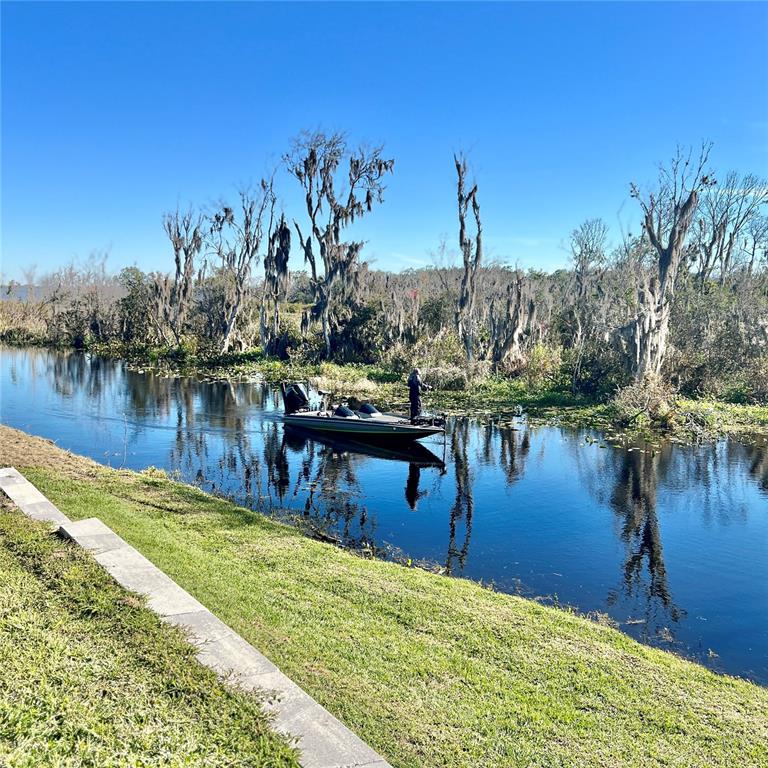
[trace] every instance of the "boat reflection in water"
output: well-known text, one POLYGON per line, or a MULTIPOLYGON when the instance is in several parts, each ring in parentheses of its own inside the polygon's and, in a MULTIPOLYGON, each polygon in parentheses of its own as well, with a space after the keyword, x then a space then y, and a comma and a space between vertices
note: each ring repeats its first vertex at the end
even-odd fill
POLYGON ((441 476, 447 473, 445 461, 420 443, 416 442, 401 444, 378 444, 341 437, 332 437, 286 424, 284 432, 284 443, 287 448, 302 454, 306 451, 309 441, 325 446, 328 456, 347 457, 351 454, 386 460, 407 462, 409 466, 405 490, 405 498, 411 510, 416 510, 419 500, 427 495, 427 491, 420 490, 421 469, 436 468, 441 476))
POLYGON ((445 470, 445 461, 420 443, 414 442, 403 444, 378 444, 341 437, 332 437, 303 429, 290 425, 285 425, 285 442, 287 447, 298 452, 304 452, 309 439, 328 447, 332 451, 339 454, 352 453, 360 454, 376 458, 406 462, 419 468, 436 467, 445 470))

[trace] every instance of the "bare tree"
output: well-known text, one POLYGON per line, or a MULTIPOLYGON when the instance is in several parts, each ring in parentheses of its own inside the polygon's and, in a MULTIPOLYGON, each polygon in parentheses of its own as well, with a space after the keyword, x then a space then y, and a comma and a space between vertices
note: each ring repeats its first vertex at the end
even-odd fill
POLYGON ((659 375, 668 350, 669 319, 680 265, 683 260, 686 238, 698 206, 700 192, 715 183, 706 170, 711 144, 703 144, 697 158, 679 149, 669 165, 661 167, 657 191, 643 195, 635 184, 631 184, 631 196, 639 202, 643 215, 643 231, 654 253, 654 262, 649 270, 640 270, 640 282, 637 293, 638 309, 635 319, 623 330, 623 336, 630 344, 633 376, 639 381, 651 375, 659 375))
POLYGON ((723 184, 709 187, 702 196, 695 253, 698 258, 698 280, 701 286, 705 285, 715 271, 719 272, 720 283, 724 284, 729 280, 736 257, 741 250, 739 246, 753 221, 760 218, 761 209, 768 203, 768 182, 751 173, 743 176, 731 171, 726 176, 723 184))
POLYGON ((742 244, 742 249, 746 255, 747 265, 747 275, 751 277, 755 269, 757 261, 757 266, 762 262, 768 265, 768 216, 756 216, 751 219, 746 228, 746 232, 742 244))
POLYGON ((310 267, 313 306, 305 316, 303 326, 305 332, 313 322, 321 321, 326 358, 331 356, 331 325, 335 308, 335 288, 346 289, 355 278, 363 241, 343 241, 343 231, 350 224, 372 210, 375 202, 383 202, 384 184, 382 178, 393 170, 395 160, 382 158, 383 147, 350 149, 342 133, 327 134, 318 131, 301 133, 294 141, 292 149, 284 158, 288 171, 299 181, 305 192, 306 210, 311 228, 305 238, 298 223, 294 222, 305 261, 310 267), (340 173, 341 164, 346 164, 346 173, 340 173))
POLYGON ((29 305, 29 304, 34 302, 35 298, 37 267, 36 263, 22 269, 22 274, 24 279, 25 293, 25 304, 29 305))
POLYGON ((602 279, 607 268, 606 245, 608 226, 600 219, 591 219, 584 222, 576 229, 572 231, 570 238, 570 247, 573 269, 570 289, 572 328, 571 345, 575 355, 572 377, 572 387, 575 391, 577 381, 580 375, 586 344, 595 334, 600 323, 599 318, 606 313, 604 288, 602 279))
POLYGON ((472 364, 475 352, 476 329, 475 304, 477 285, 477 276, 482 264, 483 253, 482 240, 482 228, 479 203, 477 198, 478 188, 476 182, 467 193, 466 188, 467 164, 466 159, 462 154, 453 156, 457 174, 457 193, 459 228, 459 245, 463 260, 463 273, 457 302, 455 319, 457 331, 464 347, 468 363, 472 364), (474 217, 474 237, 468 233, 467 217, 470 206, 474 217))
POLYGON ((163 220, 163 226, 172 246, 174 254, 175 270, 173 277, 166 274, 154 274, 152 284, 155 306, 154 321, 159 335, 166 345, 170 341, 168 333, 172 335, 173 340, 177 346, 181 344, 184 324, 192 302, 195 276, 195 260, 200 254, 204 245, 203 228, 203 217, 190 211, 182 215, 178 210, 174 213, 166 214, 163 220))
POLYGON ((493 363, 497 366, 503 363, 511 364, 516 368, 520 366, 524 360, 523 343, 526 335, 535 321, 537 309, 531 286, 521 271, 516 270, 507 286, 506 295, 502 302, 493 301, 490 314, 490 327, 493 363), (503 309, 498 309, 497 304, 502 304, 503 309))
POLYGON ((237 322, 249 291, 253 266, 257 263, 264 234, 263 222, 266 210, 273 210, 275 198, 271 179, 261 181, 258 191, 254 195, 249 189, 241 189, 239 193, 240 203, 238 213, 234 208, 224 204, 210 218, 210 249, 218 260, 224 288, 224 297, 222 311, 222 329, 221 352, 228 353, 237 335, 237 322))
POLYGON ((260 314, 260 336, 262 349, 267 353, 274 352, 273 346, 280 335, 280 301, 286 296, 289 279, 288 263, 291 245, 291 231, 282 213, 278 222, 274 222, 274 203, 270 215, 268 243, 264 261, 264 271, 265 275, 260 314))
POLYGON ((46 315, 50 336, 57 342, 67 339, 75 346, 83 346, 90 340, 101 341, 114 337, 119 327, 117 320, 117 304, 124 292, 117 277, 108 273, 107 268, 108 253, 104 251, 93 251, 79 266, 73 262, 39 279, 37 287, 38 298, 32 306, 34 313, 46 315))

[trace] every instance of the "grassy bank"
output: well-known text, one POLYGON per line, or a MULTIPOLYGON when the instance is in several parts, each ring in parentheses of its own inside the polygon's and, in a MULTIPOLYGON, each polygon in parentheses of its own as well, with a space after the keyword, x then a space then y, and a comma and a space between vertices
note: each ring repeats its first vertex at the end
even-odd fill
POLYGON ((24 766, 270 766, 299 766, 293 751, 271 732, 255 698, 225 689, 210 672, 195 662, 191 649, 178 632, 166 626, 136 598, 119 588, 86 553, 49 535, 47 526, 29 521, 7 503, 0 501, 0 726, 0 765, 16 768, 24 766))
POLYGON ((297 531, 163 477, 111 470, 61 451, 49 443, 0 426, 0 464, 15 464, 71 518, 99 516, 267 655, 298 683, 398 767, 580 766, 762 766, 768 761, 768 691, 747 682, 718 675, 666 652, 642 646, 618 632, 563 611, 487 590, 471 582, 446 578, 384 562, 368 560, 301 536, 297 531))

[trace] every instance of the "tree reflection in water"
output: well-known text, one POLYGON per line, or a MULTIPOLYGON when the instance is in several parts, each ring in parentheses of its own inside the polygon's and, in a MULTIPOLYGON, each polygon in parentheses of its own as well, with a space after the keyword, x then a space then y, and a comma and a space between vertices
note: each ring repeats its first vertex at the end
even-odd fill
POLYGON ((482 426, 474 423, 467 417, 453 419, 447 426, 456 487, 454 500, 449 513, 449 539, 445 567, 447 574, 456 574, 465 568, 470 546, 475 508, 473 489, 475 479, 469 455, 473 435, 481 428, 480 456, 483 464, 502 467, 507 487, 513 486, 523 475, 531 444, 530 431, 527 427, 515 427, 494 425, 482 426))
POLYGON ((750 444, 743 446, 748 458, 748 470, 750 475, 756 480, 758 485, 763 491, 768 492, 768 438, 762 437, 756 439, 750 444))
POLYGON ((467 451, 469 439, 469 418, 463 417, 454 420, 450 432, 451 453, 453 457, 456 483, 456 492, 454 501, 449 514, 449 541, 445 569, 447 574, 453 574, 456 568, 463 569, 468 554, 472 530, 472 519, 474 507, 472 480, 467 451), (464 527, 462 544, 457 544, 457 535, 461 539, 460 526, 462 522, 464 527))
MULTIPOLYGON (((151 375, 146 388, 152 394, 147 403, 154 413, 162 411, 174 412, 174 439, 170 449, 170 463, 175 470, 188 477, 194 477, 199 485, 212 492, 222 492, 255 509, 260 509, 264 500, 262 489, 262 461, 255 451, 247 427, 249 415, 254 408, 262 408, 265 401, 263 387, 225 382, 201 382, 192 377, 165 379, 151 375)), ((135 400, 142 388, 138 386, 136 393, 129 385, 128 392, 136 407, 144 407, 135 400)), ((268 452, 270 447, 265 440, 264 451, 268 452)), ((265 465, 272 466, 268 456, 265 465)))
POLYGON ((35 348, 18 350, 10 364, 9 376, 12 383, 17 381, 17 366, 26 369, 24 375, 30 383, 44 377, 49 382, 51 390, 67 400, 84 394, 97 412, 112 405, 108 398, 114 385, 121 379, 124 372, 124 364, 106 360, 102 358, 70 350, 58 351, 35 348))
MULTIPOLYGON (((668 582, 656 506, 658 487, 669 469, 672 446, 667 442, 658 450, 613 451, 617 463, 614 489, 609 502, 621 521, 620 536, 626 547, 626 555, 623 568, 623 591, 625 597, 641 599, 645 635, 650 636, 661 632, 670 621, 677 622, 685 613, 673 604, 668 582), (648 577, 643 576, 647 567, 648 577)), ((609 606, 615 604, 619 596, 615 592, 608 597, 609 606)))
POLYGON ((530 449, 530 431, 527 427, 521 431, 511 428, 495 428, 499 435, 500 447, 500 465, 504 470, 508 486, 510 486, 522 477, 525 465, 530 449))
POLYGON ((277 423, 266 425, 263 435, 264 443, 264 457, 267 475, 267 486, 270 492, 274 491, 277 498, 277 505, 282 506, 286 498, 287 492, 290 486, 290 473, 286 447, 277 423))

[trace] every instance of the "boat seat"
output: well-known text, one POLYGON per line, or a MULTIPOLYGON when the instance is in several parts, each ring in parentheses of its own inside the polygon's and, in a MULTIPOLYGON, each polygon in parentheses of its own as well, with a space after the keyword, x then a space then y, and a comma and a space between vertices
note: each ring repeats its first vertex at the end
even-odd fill
POLYGON ((333 415, 348 418, 355 419, 360 418, 353 411, 346 406, 340 404, 335 410, 333 415))
POLYGON ((362 404, 362 405, 356 412, 359 418, 364 419, 373 419, 380 418, 382 414, 370 403, 367 402, 362 404))

